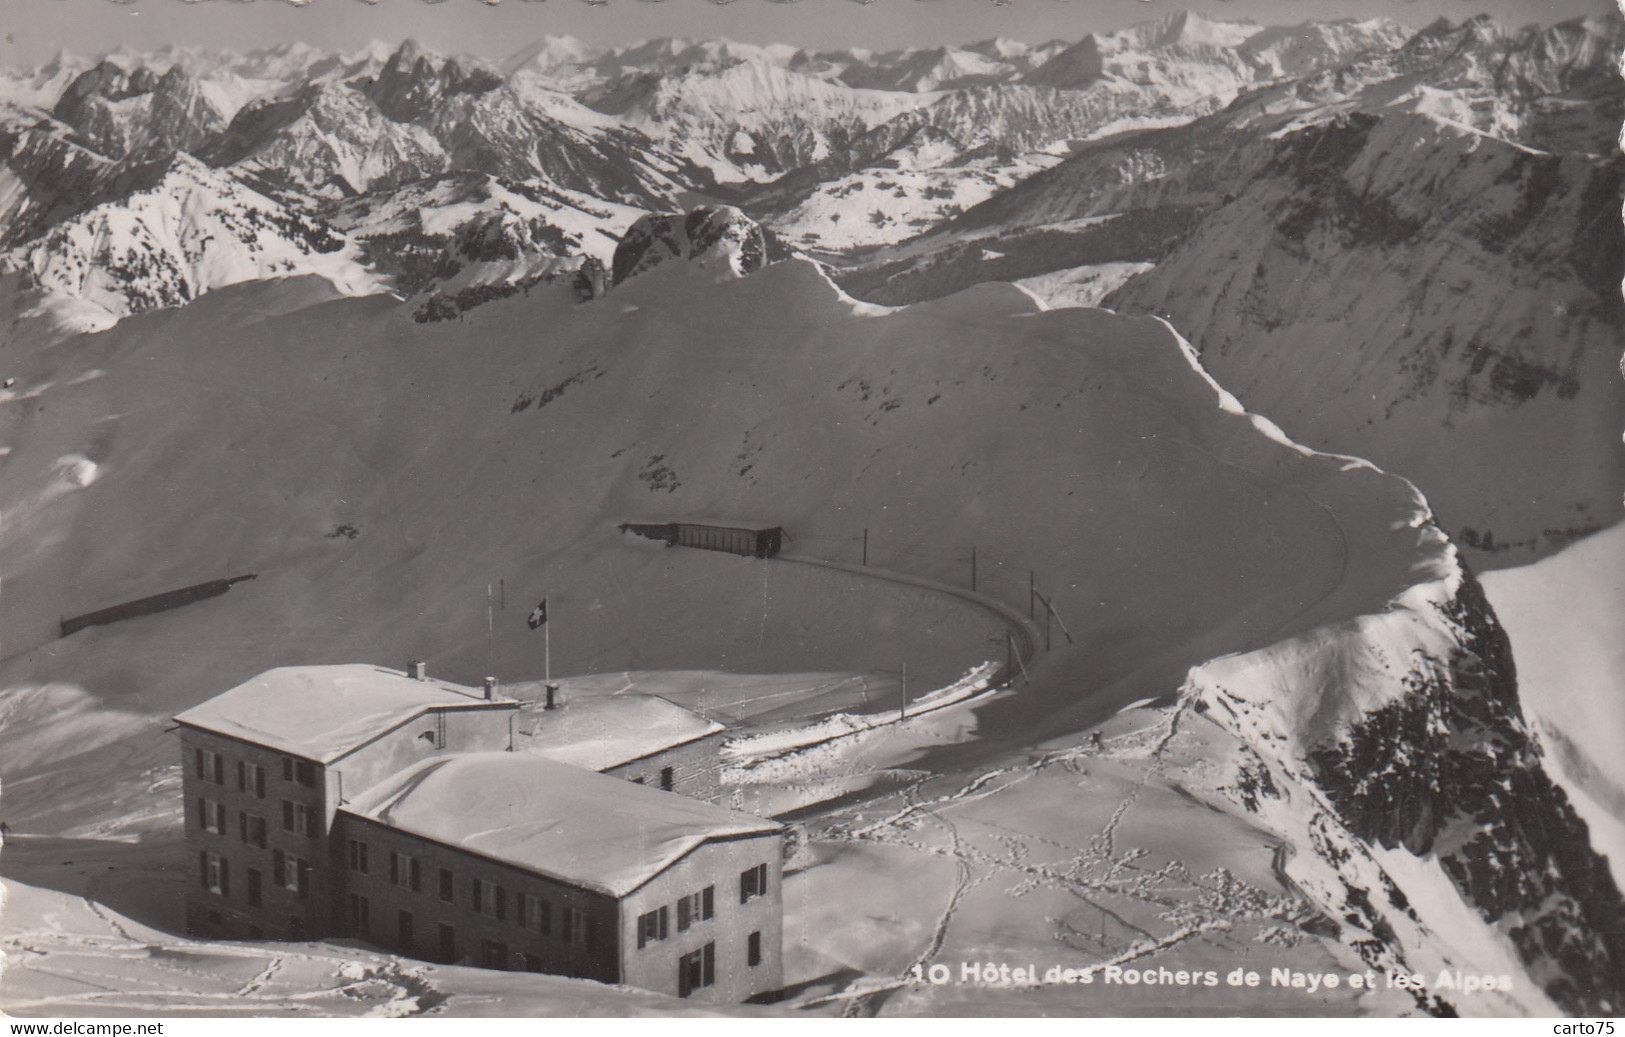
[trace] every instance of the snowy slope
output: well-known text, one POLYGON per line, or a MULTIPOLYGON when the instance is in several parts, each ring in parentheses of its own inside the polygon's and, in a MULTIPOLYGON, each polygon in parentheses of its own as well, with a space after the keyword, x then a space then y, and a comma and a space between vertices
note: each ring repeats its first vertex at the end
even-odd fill
POLYGON ((1523 717, 1541 738, 1547 768, 1573 798, 1576 810, 1592 828, 1594 844, 1606 853, 1617 884, 1625 885, 1625 766, 1618 750, 1625 733, 1625 630, 1625 527, 1616 525, 1533 565, 1489 573, 1483 580, 1485 592, 1506 628, 1517 664, 1523 717))
MULTIPOLYGON (((780 600, 768 617, 781 639, 739 641, 726 621, 696 610, 682 579, 789 580, 773 569, 625 544, 613 523, 666 516, 753 515, 781 523, 812 545, 870 524, 874 560, 940 579, 961 573, 950 544, 982 542, 987 566, 1043 563, 1057 606, 1075 629, 1100 631, 1070 666, 1102 685, 1155 674, 1170 683, 1194 661, 1389 597, 1407 579, 1416 533, 1394 520, 1382 478, 1302 457, 1220 410, 1162 325, 1080 310, 1041 312, 1015 289, 992 289, 878 318, 843 301, 810 264, 794 260, 718 286, 709 272, 667 263, 586 306, 521 297, 483 306, 469 323, 417 326, 385 299, 346 301, 237 328, 228 340, 198 332, 251 305, 259 286, 211 293, 184 309, 145 314, 82 348, 40 356, 19 370, 15 393, 48 405, 25 423, 7 406, 5 496, 18 511, 0 548, 8 572, 7 644, 42 645, 60 616, 198 580, 230 559, 261 577, 206 606, 76 635, 64 644, 87 668, 45 655, 17 655, 6 679, 38 684, 37 668, 117 697, 100 669, 116 657, 137 686, 167 688, 162 708, 180 708, 228 678, 204 655, 171 656, 173 637, 253 643, 232 664, 244 678, 284 655, 301 662, 427 654, 450 677, 466 666, 528 676, 538 663, 533 642, 509 632, 486 661, 483 606, 465 609, 468 571, 505 574, 509 594, 550 593, 560 609, 553 661, 563 671, 641 664, 876 669, 892 649, 859 632, 874 618, 780 600), (197 388, 184 409, 153 406, 180 385, 197 388), (273 642, 234 635, 268 623, 287 632, 273 642), (233 446, 200 461, 189 444, 219 439, 233 446), (78 529, 67 541, 40 543, 45 528, 78 529), (1332 504, 1305 499, 1297 485, 1323 487, 1332 504), (991 501, 1034 500, 1019 518, 991 501), (1354 509, 1340 533, 1324 509, 1354 509), (404 619, 396 606, 403 593, 421 603, 404 619), (177 515, 170 493, 200 504, 177 515), (1073 447, 1033 453, 1059 435, 1073 447), (1350 550, 1368 561, 1339 572, 1350 550), (1176 503, 1200 495, 1200 515, 1176 503), (356 538, 326 535, 349 524, 356 538)), ((958 677, 968 663, 939 649, 917 678, 958 677)), ((759 596, 714 602, 760 629, 759 596)), ((1064 695, 1049 723, 1075 723, 1064 695)), ((801 575, 814 588, 837 576, 801 575)))
MULTIPOLYGON (((123 717, 70 771, 100 787, 150 788, 143 773, 170 750, 154 720, 275 663, 426 657, 447 677, 534 677, 540 650, 513 610, 488 632, 486 582, 523 601, 548 596, 556 672, 723 665, 740 670, 889 669, 900 653, 925 687, 947 684, 985 649, 987 619, 900 589, 881 592, 836 571, 669 549, 617 533, 616 521, 740 516, 784 525, 799 545, 840 552, 858 524, 869 526, 872 563, 939 580, 963 580, 963 547, 979 545, 985 591, 1018 606, 1033 568, 1076 640, 1035 661, 1031 688, 978 706, 975 732, 989 754, 1080 731, 1104 710, 1173 691, 1187 670, 1222 675, 1235 659, 1263 669, 1247 681, 1213 680, 1260 703, 1270 731, 1234 727, 1242 753, 1264 753, 1335 806, 1355 860, 1377 859, 1404 895, 1461 909, 1425 915, 1434 957, 1415 957, 1416 927, 1384 933, 1372 917, 1338 924, 1347 948, 1372 933, 1371 964, 1447 962, 1531 975, 1567 1005, 1588 1003, 1554 984, 1597 968, 1585 922, 1526 967, 1507 948, 1509 921, 1493 933, 1436 861, 1408 865, 1324 774, 1305 774, 1305 758, 1395 698, 1404 671, 1329 669, 1319 659, 1364 656, 1372 626, 1400 625, 1385 646, 1487 654, 1476 615, 1429 620, 1431 589, 1456 579, 1451 553, 1412 487, 1359 461, 1309 453, 1239 406, 1196 367, 1192 350, 1159 321, 1080 309, 1044 310, 1021 290, 997 285, 891 312, 845 299, 811 263, 793 259, 723 283, 692 264, 665 262, 584 306, 535 296, 490 303, 462 322, 417 326, 389 299, 351 299, 242 324, 266 285, 231 287, 26 361, 0 418, 8 453, 0 484, 9 505, 0 552, 8 577, 4 638, 22 649, 0 666, 7 702, 53 682, 123 717), (259 578, 207 603, 54 640, 56 618, 213 575, 223 567, 250 568, 259 578), (1319 687, 1333 707, 1303 718, 1300 693, 1319 687)), ((89 792, 70 816, 41 792, 59 756, 7 756, 6 784, 35 790, 7 807, 15 829, 36 832, 118 823, 89 792)), ((1298 814, 1259 821, 1295 848, 1305 894, 1328 909, 1357 901, 1372 871, 1337 872, 1298 814)), ((1564 817, 1535 760, 1513 739, 1493 763, 1564 817)), ((1528 986, 1490 1011, 1548 1011, 1528 986)), ((1507 845, 1516 875, 1543 845, 1522 835, 1507 845)), ((1571 837, 1564 870, 1592 860, 1571 837)), ((1608 887, 1593 884, 1591 905, 1606 919, 1608 887)), ((156 789, 132 794, 151 809, 164 800, 156 789)), ((1572 870, 1551 888, 1574 898, 1572 870)), ((1461 688, 1473 668, 1446 669, 1461 688)))

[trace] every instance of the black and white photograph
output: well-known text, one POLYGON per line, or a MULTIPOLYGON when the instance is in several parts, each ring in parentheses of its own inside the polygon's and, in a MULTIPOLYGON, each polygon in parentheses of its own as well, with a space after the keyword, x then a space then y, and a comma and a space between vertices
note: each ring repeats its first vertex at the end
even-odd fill
POLYGON ((21 1020, 696 1017, 723 1019, 1567 1018, 1607 1035, 1625 1006, 1625 153, 1625 14, 1599 0, 0 0, 0 1013, 21 1020))

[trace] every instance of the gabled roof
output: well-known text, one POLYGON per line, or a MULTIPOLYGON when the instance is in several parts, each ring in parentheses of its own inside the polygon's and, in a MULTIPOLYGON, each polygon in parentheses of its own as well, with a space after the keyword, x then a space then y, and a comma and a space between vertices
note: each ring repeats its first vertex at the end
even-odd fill
POLYGON ((431 709, 517 708, 517 703, 485 700, 482 692, 446 682, 413 679, 400 671, 366 664, 286 667, 271 670, 173 717, 178 722, 326 764, 338 759, 366 742, 431 709))
POLYGON ((782 826, 768 820, 525 753, 490 752, 440 756, 419 762, 369 789, 344 809, 351 813, 400 830, 617 898, 627 895, 706 841, 778 833, 782 826))
POLYGON ((571 695, 560 708, 549 710, 527 705, 518 726, 522 739, 517 748, 576 766, 602 771, 723 731, 725 727, 663 698, 639 693, 622 693, 610 695, 571 695))

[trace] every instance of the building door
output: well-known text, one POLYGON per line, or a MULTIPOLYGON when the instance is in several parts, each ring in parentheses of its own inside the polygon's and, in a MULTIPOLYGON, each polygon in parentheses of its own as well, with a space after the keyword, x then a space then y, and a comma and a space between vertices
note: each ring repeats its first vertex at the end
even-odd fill
POLYGON ((445 924, 439 924, 439 961, 446 963, 452 963, 456 960, 455 933, 453 926, 445 924))
POLYGON ((398 940, 400 948, 409 953, 414 949, 414 921, 412 913, 406 910, 398 910, 398 940))

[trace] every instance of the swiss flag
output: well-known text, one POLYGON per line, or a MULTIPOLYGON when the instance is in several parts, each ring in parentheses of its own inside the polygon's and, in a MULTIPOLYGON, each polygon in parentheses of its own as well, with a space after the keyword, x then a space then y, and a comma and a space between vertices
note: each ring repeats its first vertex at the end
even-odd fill
POLYGON ((545 597, 532 611, 527 620, 529 628, 533 630, 539 628, 547 622, 547 601, 545 597))

